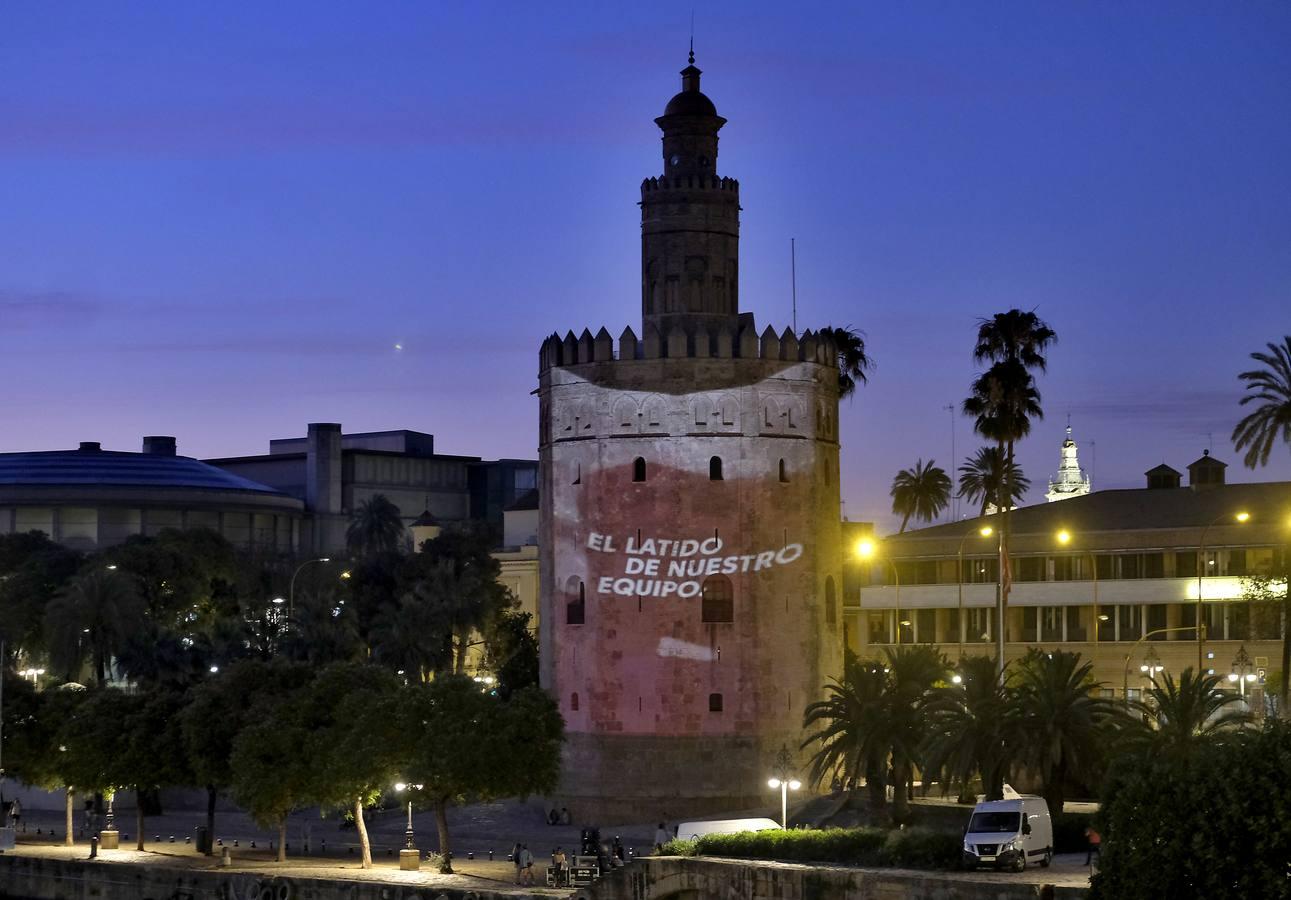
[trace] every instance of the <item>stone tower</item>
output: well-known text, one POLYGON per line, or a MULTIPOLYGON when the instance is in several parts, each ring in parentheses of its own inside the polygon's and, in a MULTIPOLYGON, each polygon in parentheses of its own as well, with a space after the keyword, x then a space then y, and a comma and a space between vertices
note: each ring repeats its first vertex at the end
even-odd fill
POLYGON ((1052 502, 1087 495, 1091 489, 1090 477, 1081 470, 1077 457, 1077 446, 1073 439, 1071 426, 1067 425, 1066 438, 1062 444, 1060 467, 1055 478, 1049 481, 1045 500, 1052 502))
POLYGON ((756 331, 752 316, 738 312, 738 191, 736 182, 716 176, 717 130, 726 122, 702 93, 693 59, 682 73, 683 88, 656 121, 664 132, 665 172, 642 183, 643 308, 641 337, 626 327, 616 340, 605 327, 549 336, 540 350, 540 631, 542 682, 558 699, 568 734, 559 798, 585 819, 667 818, 769 802, 764 783, 780 746, 799 747, 803 710, 841 670, 843 651, 838 463, 838 374, 834 344, 810 331, 756 331))

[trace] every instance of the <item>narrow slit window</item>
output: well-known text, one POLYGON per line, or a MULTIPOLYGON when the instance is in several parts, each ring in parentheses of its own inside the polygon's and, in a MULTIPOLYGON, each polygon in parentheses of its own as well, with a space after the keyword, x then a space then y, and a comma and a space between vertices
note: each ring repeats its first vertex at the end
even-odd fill
POLYGON ((723 464, 721 458, 717 456, 713 456, 710 460, 709 475, 711 481, 723 481, 723 464))
POLYGON ((711 693, 709 696, 709 712, 723 712, 723 695, 720 693, 711 693))
POLYGON ((788 483, 789 481, 787 465, 785 459, 781 458, 778 464, 778 475, 780 483, 788 483))
POLYGON ((633 467, 633 482, 646 482, 646 464, 644 458, 638 457, 634 460, 633 467))

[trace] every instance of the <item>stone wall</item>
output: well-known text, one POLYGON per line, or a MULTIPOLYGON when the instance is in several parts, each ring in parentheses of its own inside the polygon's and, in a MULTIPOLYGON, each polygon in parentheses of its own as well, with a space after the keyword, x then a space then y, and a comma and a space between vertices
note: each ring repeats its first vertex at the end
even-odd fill
POLYGON ((1058 900, 1078 900, 1088 895, 1084 887, 1056 886, 1030 882, 976 879, 957 873, 918 873, 747 861, 729 861, 670 857, 641 859, 576 894, 578 900, 768 900, 1036 900, 1043 897, 1058 900))

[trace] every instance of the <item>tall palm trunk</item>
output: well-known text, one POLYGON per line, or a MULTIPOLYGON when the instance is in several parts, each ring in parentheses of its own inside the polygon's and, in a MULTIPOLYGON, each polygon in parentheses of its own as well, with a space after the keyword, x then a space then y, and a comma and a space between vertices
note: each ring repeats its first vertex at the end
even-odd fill
POLYGON ((136 803, 136 823, 137 833, 136 850, 141 852, 145 850, 145 842, 144 838, 145 826, 144 803, 143 792, 140 788, 136 787, 135 791, 136 803))
POLYGON ((1012 486, 1009 481, 1014 448, 1013 440, 1009 440, 1006 445, 1004 441, 999 442, 999 451, 1004 460, 1004 471, 1001 476, 997 506, 1000 517, 1000 530, 998 560, 998 590, 996 616, 997 677, 1003 679, 1005 660, 1006 636, 1005 624, 1008 599, 1011 589, 1011 572, 1007 580, 1010 528, 1011 528, 1010 513, 1012 486))
POLYGON ((65 837, 64 844, 71 847, 74 843, 74 800, 75 792, 73 788, 68 786, 65 791, 65 837))
POLYGON ((208 785, 207 790, 208 794, 207 799, 207 848, 204 855, 213 855, 214 839, 215 832, 214 828, 215 812, 218 791, 215 785, 208 785))
POLYGON ((903 757, 893 757, 893 798, 892 819, 895 825, 903 825, 908 823, 910 811, 910 803, 909 784, 911 776, 911 762, 903 757))
POLYGON ((452 874, 451 852, 446 811, 448 806, 445 798, 437 798, 434 804, 434 808, 438 835, 440 857, 439 870, 440 874, 452 874))
POLYGON ((882 810, 886 804, 886 788, 885 775, 882 764, 872 763, 867 767, 866 776, 870 810, 882 810))
POLYGON ((279 826, 279 835, 277 855, 277 860, 280 864, 286 862, 287 815, 285 815, 280 819, 279 826))
POLYGON ((361 848, 361 867, 367 869, 372 867, 371 846, 364 816, 362 797, 356 797, 354 801, 354 817, 361 848))

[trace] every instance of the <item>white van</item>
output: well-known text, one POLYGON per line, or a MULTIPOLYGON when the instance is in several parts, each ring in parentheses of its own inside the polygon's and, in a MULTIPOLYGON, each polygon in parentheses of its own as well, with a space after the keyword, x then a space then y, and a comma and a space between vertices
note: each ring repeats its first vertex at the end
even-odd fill
POLYGON ((1015 799, 981 802, 976 805, 964 833, 963 846, 963 864, 971 869, 986 864, 997 868, 1008 867, 1021 872, 1029 862, 1045 867, 1051 863, 1053 852, 1053 832, 1050 814, 1045 799, 1034 796, 1024 795, 1015 799))
POLYGON ((732 834, 741 832, 780 829, 780 823, 768 818, 745 818, 739 819, 684 822, 677 827, 676 837, 683 840, 693 840, 709 834, 732 834))

